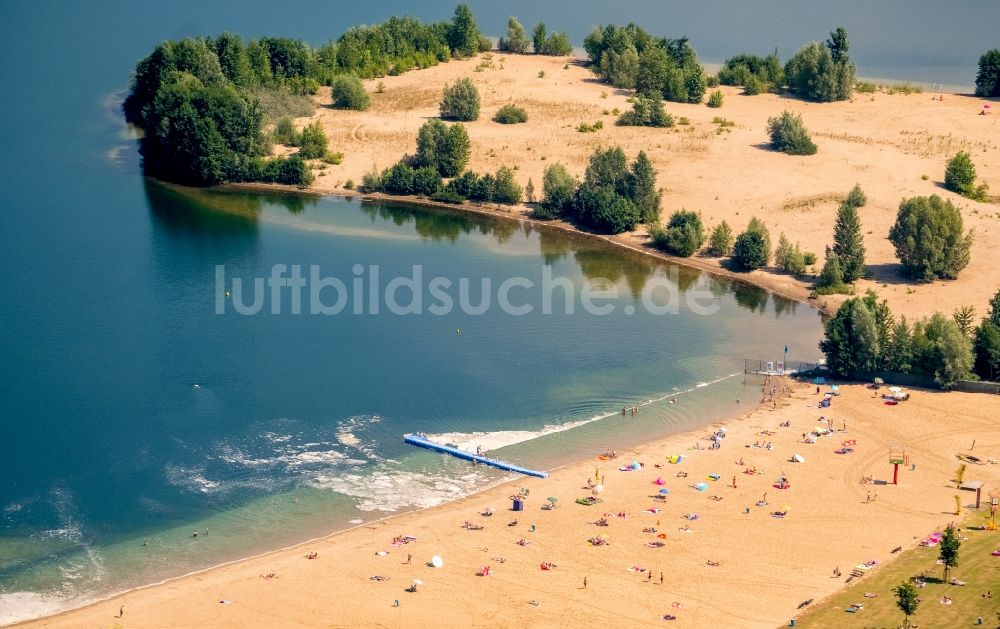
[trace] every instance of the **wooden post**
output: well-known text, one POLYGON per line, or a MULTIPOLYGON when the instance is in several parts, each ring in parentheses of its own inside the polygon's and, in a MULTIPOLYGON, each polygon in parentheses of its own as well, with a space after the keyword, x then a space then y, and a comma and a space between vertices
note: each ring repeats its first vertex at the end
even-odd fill
POLYGON ((981 497, 981 492, 982 488, 981 486, 976 488, 976 510, 980 509, 981 497))
POLYGON ((893 482, 894 485, 898 485, 898 479, 899 463, 894 463, 894 467, 893 482))

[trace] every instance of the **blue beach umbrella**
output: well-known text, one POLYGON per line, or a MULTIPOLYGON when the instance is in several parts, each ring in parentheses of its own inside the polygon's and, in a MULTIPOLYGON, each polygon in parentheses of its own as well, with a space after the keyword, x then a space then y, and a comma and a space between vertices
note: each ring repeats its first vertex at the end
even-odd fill
POLYGON ((662 495, 666 495, 670 493, 668 489, 664 488, 660 488, 659 493, 662 495))

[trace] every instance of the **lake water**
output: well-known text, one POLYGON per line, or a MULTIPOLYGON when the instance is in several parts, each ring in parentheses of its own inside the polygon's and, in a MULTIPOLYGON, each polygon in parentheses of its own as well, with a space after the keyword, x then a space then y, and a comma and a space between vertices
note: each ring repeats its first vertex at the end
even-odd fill
MULTIPOLYGON (((822 327, 814 310, 755 290, 515 222, 344 199, 184 190, 144 180, 116 104, 135 61, 161 39, 228 30, 246 35, 289 34, 320 43, 351 25, 406 11, 434 20, 451 15, 451 3, 350 5, 313 2, 296 9, 182 2, 169 5, 3 5, 0 9, 0 83, 6 88, 0 118, 0 292, 0 622, 42 613, 95 596, 229 560, 402 510, 440 503, 509 477, 403 446, 402 434, 420 430, 472 448, 479 444, 525 466, 549 469, 578 456, 703 424, 736 411, 755 391, 742 383, 743 358, 779 359, 786 344, 793 360, 815 360, 822 327), (262 291, 262 313, 240 315, 232 281, 270 278, 277 265, 294 266, 365 289, 377 266, 382 288, 396 277, 443 278, 470 282, 472 305, 480 302, 484 278, 495 303, 484 312, 396 316, 382 297, 375 315, 365 294, 336 315, 294 314, 290 289, 274 299, 262 291), (562 312, 561 291, 578 292, 587 284, 617 290, 608 315, 562 312), (534 308, 528 314, 511 314, 496 305, 501 282, 519 277, 536 288, 514 287, 510 301, 534 308), (547 276, 564 279, 553 315, 542 313, 547 276), (642 301, 661 307, 670 295, 663 277, 683 303, 676 314, 651 314, 642 301), (651 402, 637 418, 620 416, 621 406, 676 395, 679 403, 651 402), (695 314, 689 303, 718 308, 712 315, 695 314)), ((509 12, 568 30, 576 43, 595 22, 636 20, 658 33, 690 36, 706 61, 744 50, 786 52, 842 23, 849 28, 862 73, 969 85, 996 8, 939 15, 945 8, 901 9, 892 3, 825 6, 812 13, 787 2, 788 21, 753 13, 754 3, 620 3, 565 12, 552 6, 514 2, 501 7, 472 3, 486 31, 497 33, 509 12)))

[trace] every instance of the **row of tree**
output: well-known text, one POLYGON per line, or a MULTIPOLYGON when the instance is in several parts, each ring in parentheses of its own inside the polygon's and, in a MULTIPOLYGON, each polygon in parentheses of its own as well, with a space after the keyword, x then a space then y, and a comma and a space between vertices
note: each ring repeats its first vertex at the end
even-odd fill
POLYGON ((524 54, 528 52, 528 47, 532 46, 534 53, 539 55, 562 56, 569 55, 572 51, 572 46, 565 32, 558 32, 548 33, 545 23, 537 23, 534 28, 531 39, 528 38, 524 28, 517 18, 512 16, 508 21, 507 35, 499 38, 498 49, 502 51, 524 54))

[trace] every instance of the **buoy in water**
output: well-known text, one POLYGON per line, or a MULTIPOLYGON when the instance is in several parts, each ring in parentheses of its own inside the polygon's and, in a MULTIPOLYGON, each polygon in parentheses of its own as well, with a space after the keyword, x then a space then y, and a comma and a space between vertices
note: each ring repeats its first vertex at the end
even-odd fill
POLYGON ((461 334, 461 330, 460 328, 456 328, 456 335, 460 335, 461 334))

